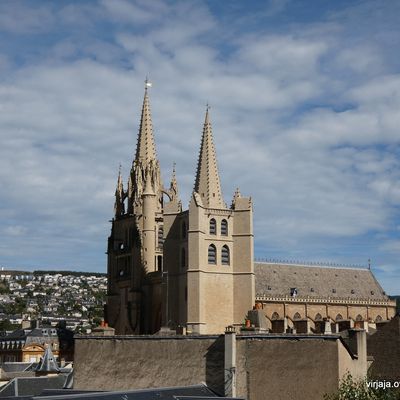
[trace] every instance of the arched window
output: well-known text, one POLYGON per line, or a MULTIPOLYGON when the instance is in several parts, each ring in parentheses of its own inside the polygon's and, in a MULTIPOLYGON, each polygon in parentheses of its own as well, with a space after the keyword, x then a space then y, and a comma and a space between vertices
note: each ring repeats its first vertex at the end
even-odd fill
POLYGON ((339 314, 337 315, 335 320, 338 321, 344 320, 343 319, 343 318, 341 314, 339 314))
POLYGON ((211 244, 208 248, 208 264, 216 264, 217 256, 216 248, 215 245, 211 244))
POLYGON ((301 316, 297 311, 294 315, 293 319, 296 320, 302 319, 301 318, 301 316))
POLYGON ((186 223, 187 222, 183 221, 181 227, 181 235, 182 239, 185 239, 186 237, 187 231, 186 227, 186 223))
POLYGON ((221 222, 221 235, 223 236, 227 236, 228 234, 228 224, 227 220, 223 219, 221 222))
POLYGON ((159 226, 158 233, 158 247, 162 248, 163 246, 164 241, 163 234, 163 226, 161 226, 163 225, 159 226))
POLYGON ((213 217, 211 220, 210 218, 209 231, 210 235, 216 235, 217 231, 217 226, 216 221, 213 217))
POLYGON ((315 316, 315 321, 321 321, 322 319, 322 315, 319 313, 318 312, 315 316))
POLYGON ((222 265, 230 265, 230 254, 229 247, 226 245, 225 244, 222 248, 221 255, 221 259, 222 265))
POLYGON ((185 248, 182 248, 181 251, 181 267, 184 268, 186 267, 186 255, 185 248))
POLYGON ((375 318, 375 322, 382 322, 383 320, 383 318, 379 315, 375 318))
POLYGON ((363 321, 364 319, 363 318, 359 313, 356 317, 356 321, 363 321))
POLYGON ((280 318, 278 313, 276 312, 274 312, 271 317, 271 320, 276 320, 280 318))

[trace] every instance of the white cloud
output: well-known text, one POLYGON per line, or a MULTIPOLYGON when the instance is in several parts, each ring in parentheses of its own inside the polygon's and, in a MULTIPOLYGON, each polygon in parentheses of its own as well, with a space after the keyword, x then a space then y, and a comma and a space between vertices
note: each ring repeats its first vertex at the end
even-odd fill
MULTIPOLYGON (((206 102, 211 104, 211 115, 225 199, 228 204, 237 185, 245 195, 252 195, 255 205, 256 247, 261 254, 295 254, 306 260, 315 256, 341 261, 366 259, 370 249, 358 249, 352 239, 375 233, 378 247, 390 236, 398 218, 399 183, 399 71, 385 72, 385 58, 375 60, 370 46, 346 45, 339 20, 269 33, 262 30, 232 38, 229 32, 221 30, 218 19, 201 3, 109 2, 68 6, 49 16, 72 26, 75 17, 76 35, 62 35, 34 63, 21 65, 0 82, 0 133, 2 140, 0 151, 1 217, 8 227, 26 227, 17 232, 26 250, 24 262, 31 265, 39 262, 105 270, 103 254, 111 216, 118 164, 122 162, 125 181, 134 153, 145 76, 148 72, 154 84, 150 95, 157 146, 165 182, 169 179, 172 161, 176 161, 183 204, 187 204, 192 189, 206 102), (102 31, 104 22, 113 25, 105 37, 89 33, 102 31), (370 68, 378 75, 365 74, 354 79, 354 74, 370 68), (357 55, 358 64, 351 61, 357 55)), ((4 231, 0 257, 10 261, 20 254, 4 231)), ((374 258, 387 259, 384 245, 374 250, 374 258)), ((0 57, 4 65, 16 62, 9 55, 0 57)), ((28 19, 37 17, 34 10, 28 19)))

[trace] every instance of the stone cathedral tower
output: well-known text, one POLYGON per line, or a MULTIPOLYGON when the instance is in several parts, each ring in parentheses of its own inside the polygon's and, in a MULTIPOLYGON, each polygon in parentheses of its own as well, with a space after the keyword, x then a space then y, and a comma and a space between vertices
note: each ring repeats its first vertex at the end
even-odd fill
POLYGON ((220 333, 229 325, 242 323, 244 317, 255 301, 253 251, 252 203, 250 198, 242 197, 237 189, 235 193, 231 207, 227 207, 223 200, 208 107, 206 112, 194 188, 188 210, 182 211, 174 167, 169 189, 163 187, 155 147, 150 110, 148 90, 146 85, 136 152, 129 177, 127 191, 123 187, 121 173, 119 173, 115 195, 115 216, 112 221, 111 235, 108 240, 108 293, 105 313, 107 322, 116 329, 116 334, 129 334, 156 333, 163 325, 173 329, 179 326, 186 327, 188 332, 201 334, 220 333))

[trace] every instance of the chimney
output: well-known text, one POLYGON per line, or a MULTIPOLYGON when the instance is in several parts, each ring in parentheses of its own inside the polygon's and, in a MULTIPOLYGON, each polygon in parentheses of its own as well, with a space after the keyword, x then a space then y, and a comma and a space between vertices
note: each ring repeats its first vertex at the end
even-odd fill
POLYGON ((225 332, 225 348, 224 371, 225 393, 225 397, 236 397, 236 332, 234 326, 227 326, 225 332))

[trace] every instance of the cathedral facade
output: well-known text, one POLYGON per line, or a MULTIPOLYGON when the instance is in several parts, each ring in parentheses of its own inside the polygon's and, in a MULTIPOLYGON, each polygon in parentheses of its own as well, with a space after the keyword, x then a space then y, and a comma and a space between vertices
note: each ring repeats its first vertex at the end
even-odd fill
POLYGON ((387 296, 369 268, 360 269, 299 264, 265 263, 253 263, 253 208, 251 198, 243 197, 237 188, 229 208, 224 202, 220 181, 209 110, 206 111, 193 190, 188 209, 183 211, 174 167, 170 184, 166 188, 162 183, 160 165, 157 157, 150 108, 148 89, 146 84, 136 150, 125 190, 120 172, 115 193, 114 217, 107 247, 108 263, 108 288, 105 319, 117 334, 153 334, 164 328, 198 334, 222 333, 226 326, 241 326, 253 307, 261 311, 267 320, 266 327, 268 331, 276 333, 290 332, 317 333, 328 324, 332 324, 332 332, 355 327, 367 329, 389 321, 396 314, 396 304, 387 296))
POLYGON ((224 204, 208 107, 206 112, 193 191, 188 210, 183 210, 174 168, 169 188, 164 187, 161 178, 160 165, 157 157, 150 108, 148 89, 146 84, 136 150, 126 189, 119 173, 115 195, 115 213, 107 246, 108 264, 108 290, 105 311, 106 321, 116 330, 116 334, 154 334, 164 327, 174 329, 181 328, 193 333, 202 334, 221 333, 227 325, 241 325, 247 312, 254 305, 255 297, 253 250, 253 214, 251 198, 242 197, 237 188, 230 207, 224 204))

